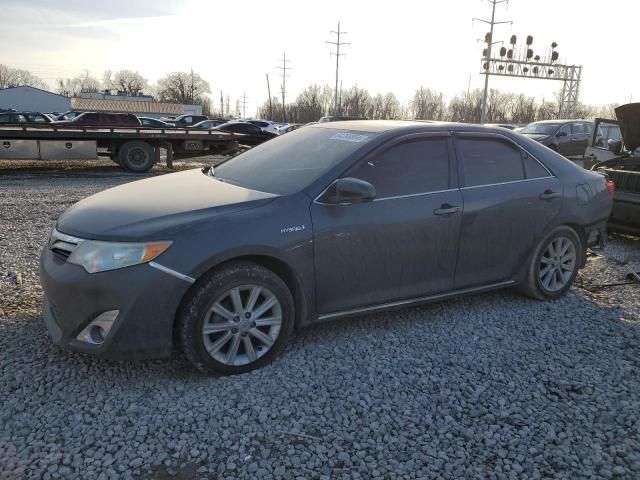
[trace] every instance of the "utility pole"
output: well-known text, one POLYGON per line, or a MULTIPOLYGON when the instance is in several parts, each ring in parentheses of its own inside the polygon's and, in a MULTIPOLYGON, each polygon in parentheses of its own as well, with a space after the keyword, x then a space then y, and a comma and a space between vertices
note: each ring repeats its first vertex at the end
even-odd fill
POLYGON ((223 93, 221 89, 220 94, 220 103, 221 113, 221 117, 224 118, 224 106, 223 93))
MULTIPOLYGON (((487 58, 491 58, 492 45, 502 42, 493 42, 493 34, 495 25, 510 23, 513 23, 509 21, 505 21, 495 22, 495 15, 496 5, 509 2, 506 0, 488 0, 492 5, 492 13, 490 21, 482 19, 474 18, 473 20, 479 21, 490 25, 490 31, 485 38, 485 42, 487 43, 487 58)), ((484 124, 486 120, 489 79, 489 72, 488 69, 485 73, 485 79, 481 115, 480 123, 484 124)))
POLYGON ((337 31, 330 31, 330 34, 337 36, 336 41, 326 41, 326 44, 336 45, 336 52, 330 52, 330 56, 335 54, 336 60, 335 85, 334 114, 334 115, 338 115, 339 106, 338 99, 338 91, 339 69, 339 62, 340 56, 344 56, 346 54, 340 52, 340 46, 350 45, 350 43, 340 41, 341 35, 345 35, 348 33, 340 30, 340 22, 338 21, 337 31))
POLYGON ((266 77, 268 91, 269 103, 269 120, 273 120, 273 116, 272 101, 270 90, 269 76, 267 72, 266 77))
POLYGON ((281 88, 282 96, 283 119, 283 123, 286 123, 286 106, 285 102, 286 86, 287 70, 292 69, 286 63, 291 61, 286 59, 286 53, 284 51, 282 60, 282 66, 277 66, 278 69, 281 70, 282 82, 281 88))
POLYGON ((245 118, 246 118, 246 105, 247 103, 246 94, 247 93, 243 92, 242 101, 242 117, 245 118))

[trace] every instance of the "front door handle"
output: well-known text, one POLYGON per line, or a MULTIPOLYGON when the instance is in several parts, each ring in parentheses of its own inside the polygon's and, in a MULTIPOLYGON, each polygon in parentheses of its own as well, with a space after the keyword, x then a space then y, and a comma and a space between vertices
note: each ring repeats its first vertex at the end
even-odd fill
POLYGON ((443 216, 447 216, 456 213, 460 211, 460 207, 456 206, 453 206, 447 203, 443 204, 442 204, 440 208, 435 209, 433 212, 436 215, 443 216))
POLYGON ((555 192, 549 189, 546 189, 539 197, 540 199, 545 200, 550 200, 559 197, 561 194, 559 192, 555 192))

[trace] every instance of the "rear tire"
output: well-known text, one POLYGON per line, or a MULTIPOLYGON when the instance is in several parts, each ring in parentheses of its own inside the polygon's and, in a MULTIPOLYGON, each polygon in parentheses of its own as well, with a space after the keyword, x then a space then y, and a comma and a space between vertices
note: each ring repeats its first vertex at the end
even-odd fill
POLYGON ((135 173, 142 173, 146 172, 152 168, 155 162, 155 154, 154 147, 148 143, 143 141, 131 141, 123 144, 118 153, 118 163, 128 171, 135 173))
POLYGON ((292 295, 283 280, 271 271, 257 264, 246 262, 235 262, 215 271, 206 278, 192 291, 178 314, 177 333, 181 349, 190 362, 200 371, 207 374, 231 375, 247 372, 261 367, 272 361, 285 346, 293 330, 295 310, 292 295))
POLYGON ((551 231, 536 247, 530 261, 525 282, 520 286, 520 290, 526 295, 539 300, 551 300, 564 295, 570 288, 574 281, 581 264, 584 247, 580 238, 574 230, 567 226, 560 226, 551 231))

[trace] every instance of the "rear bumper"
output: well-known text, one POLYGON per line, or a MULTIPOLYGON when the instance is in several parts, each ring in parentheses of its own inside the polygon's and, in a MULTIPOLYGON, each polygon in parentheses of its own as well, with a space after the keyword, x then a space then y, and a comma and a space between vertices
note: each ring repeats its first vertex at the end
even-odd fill
POLYGON ((81 267, 68 263, 46 248, 41 257, 40 273, 42 286, 45 294, 43 306, 43 318, 53 342, 66 349, 113 359, 155 358, 169 356, 173 349, 173 325, 177 309, 190 284, 160 271, 145 264, 101 273, 89 274, 81 267), (98 345, 77 339, 78 334, 102 313, 117 310, 118 314, 104 342, 98 345))

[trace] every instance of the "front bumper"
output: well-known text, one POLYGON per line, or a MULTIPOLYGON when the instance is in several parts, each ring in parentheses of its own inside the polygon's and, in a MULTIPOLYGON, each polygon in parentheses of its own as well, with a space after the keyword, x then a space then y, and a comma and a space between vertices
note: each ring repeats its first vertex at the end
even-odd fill
POLYGON ((191 284, 145 264, 99 273, 89 274, 82 267, 69 263, 62 257, 45 248, 41 256, 40 269, 41 282, 45 295, 43 306, 44 320, 53 342, 66 349, 116 359, 153 358, 169 356, 173 349, 173 324, 179 304, 191 284), (103 313, 112 310, 119 311, 111 329, 104 342, 98 345, 78 340, 77 336, 90 322, 103 313))

